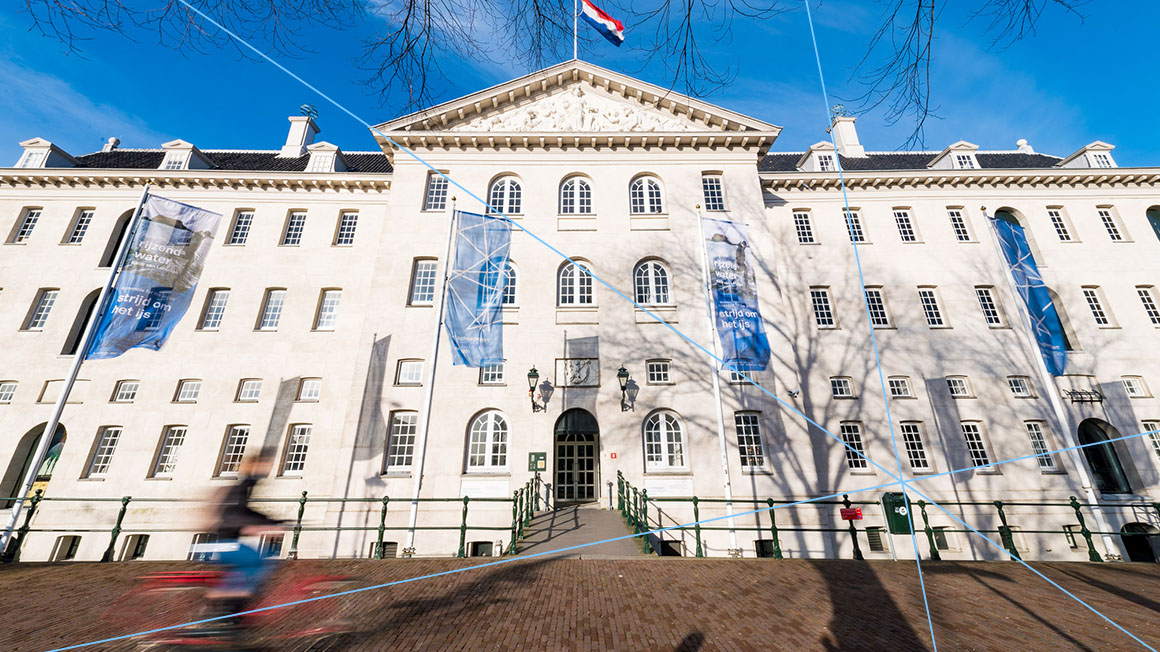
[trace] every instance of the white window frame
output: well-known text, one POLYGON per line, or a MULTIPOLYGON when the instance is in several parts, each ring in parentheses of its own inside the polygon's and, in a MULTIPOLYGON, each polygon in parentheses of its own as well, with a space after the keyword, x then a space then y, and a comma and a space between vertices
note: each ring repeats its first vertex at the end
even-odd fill
POLYGON ((1018 398, 1034 398, 1035 396, 1032 384, 1030 378, 1026 376, 1007 376, 1008 387, 1013 397, 1018 398))
POLYGON ((513 175, 504 175, 492 181, 488 192, 489 212, 493 209, 504 216, 514 216, 522 214, 522 182, 513 175))
POLYGON ((101 478, 106 477, 113 456, 123 430, 121 426, 110 425, 100 427, 90 460, 85 473, 85 478, 101 478))
POLYGON ((1160 458, 1160 420, 1147 420, 1140 422, 1143 428, 1142 432, 1147 433, 1153 450, 1159 460, 1160 458))
POLYGON ((0 404, 7 404, 11 403, 18 385, 18 381, 3 380, 5 381, 0 381, 0 404))
POLYGON ((1151 398, 1151 393, 1143 377, 1138 375, 1123 375, 1121 379, 1125 392, 1129 398, 1151 398))
POLYGON ((447 179, 443 174, 434 171, 429 171, 425 188, 423 206, 423 211, 441 211, 445 210, 448 196, 448 183, 447 179))
POLYGON ((972 389, 968 376, 963 375, 952 375, 946 377, 948 392, 952 398, 975 398, 972 389))
POLYGON ((977 161, 973 153, 964 153, 960 152, 953 155, 955 169, 966 170, 979 168, 977 161))
POLYGON ((400 359, 397 363, 395 385, 400 386, 421 386, 423 383, 424 359, 400 359))
POLYGON ((1099 286, 1083 286, 1081 290, 1087 305, 1097 326, 1103 328, 1112 328, 1116 327, 1116 323, 1104 298, 1102 290, 1099 286))
POLYGON ((671 367, 671 360, 667 359, 655 359, 646 361, 646 382, 650 385, 663 385, 672 384, 671 367))
POLYGON ((136 380, 128 379, 126 380, 120 380, 115 384, 114 391, 110 400, 111 403, 130 403, 134 402, 140 387, 140 381, 136 380))
POLYGON ((478 385, 505 385, 505 361, 500 363, 488 365, 481 365, 479 371, 479 376, 478 385))
POLYGON ((434 304, 437 290, 438 260, 433 258, 414 258, 412 266, 411 280, 409 288, 408 306, 429 306, 434 304))
POLYGON ((188 426, 180 425, 169 425, 164 428, 161 440, 150 477, 157 478, 169 478, 173 477, 180 454, 188 435, 188 426))
MULTIPOLYGON (((960 425, 960 430, 963 436, 973 466, 977 467, 989 464, 993 461, 987 445, 982 423, 978 421, 962 421, 960 425)), ((999 469, 993 465, 977 470, 981 472, 994 472, 999 469)))
POLYGON ((960 207, 947 207, 948 218, 954 234, 958 242, 974 242, 971 231, 964 209, 960 207))
POLYGON ((46 150, 26 150, 22 155, 16 167, 24 169, 33 168, 39 168, 44 167, 44 164, 48 157, 49 152, 46 150))
POLYGON ((902 208, 895 208, 892 212, 899 234, 901 241, 908 244, 917 243, 921 243, 915 222, 908 209, 902 208))
POLYGON ((509 259, 504 270, 503 287, 501 293, 501 307, 515 307, 519 305, 519 274, 514 263, 509 259))
POLYGON ((413 464, 418 425, 418 412, 405 410, 391 412, 389 422, 388 438, 385 449, 383 474, 397 473, 410 473, 413 464))
POLYGON ((205 305, 199 325, 197 330, 210 331, 219 331, 227 307, 230 293, 230 288, 211 288, 207 293, 205 305))
POLYGON ((1041 471, 1049 472, 1059 470, 1054 457, 1050 452, 1052 446, 1048 443, 1047 424, 1041 420, 1026 420, 1024 424, 1033 452, 1036 456, 1038 466, 1041 471))
POLYGON ((909 377, 905 376, 890 376, 887 380, 889 394, 892 399, 903 399, 916 398, 913 392, 909 377))
POLYGON ((320 401, 322 388, 322 378, 316 377, 308 377, 300 380, 296 401, 301 402, 316 402, 320 401))
POLYGON ((284 477, 299 477, 303 475, 310 442, 312 435, 312 424, 306 423, 291 424, 288 428, 285 449, 283 453, 280 475, 284 477))
POLYGON ((839 376, 829 378, 831 393, 831 397, 837 399, 856 399, 857 397, 851 377, 843 377, 839 376))
POLYGON ((1146 314, 1153 326, 1160 326, 1160 303, 1158 303, 1155 288, 1154 286, 1136 286, 1137 293, 1140 299, 1146 314))
POLYGON ((475 416, 469 424, 466 469, 468 473, 506 471, 508 467, 508 450, 510 438, 510 426, 505 416, 499 410, 487 410, 475 416))
POLYGON ((933 328, 949 328, 948 320, 944 316, 940 303, 936 286, 918 286, 918 292, 925 319, 928 327, 933 328))
POLYGON ((265 292, 256 330, 261 331, 277 331, 280 323, 281 316, 284 311, 287 292, 286 288, 269 288, 265 292))
POLYGON ((831 153, 816 153, 817 169, 818 172, 833 172, 837 171, 837 160, 835 155, 831 153))
POLYGON ((721 212, 726 211, 726 203, 723 179, 722 175, 717 173, 702 173, 702 193, 705 211, 710 212, 721 212))
POLYGON ((999 296, 996 290, 993 286, 975 286, 975 292, 982 314, 987 325, 992 328, 1004 328, 1007 326, 1005 317, 999 300, 999 296))
POLYGON ((857 421, 840 422, 839 432, 840 438, 847 446, 843 446, 842 449, 847 466, 850 470, 869 471, 869 462, 866 456, 865 446, 862 434, 862 423, 857 421))
POLYGON ((307 172, 313 173, 334 172, 335 168, 336 154, 328 152, 323 152, 319 153, 313 153, 310 159, 310 164, 307 172))
POLYGON ((337 325, 338 313, 341 300, 342 292, 341 288, 328 288, 321 290, 313 330, 318 331, 334 331, 337 325))
POLYGON ((246 243, 253 224, 254 214, 254 210, 238 210, 235 214, 228 239, 225 243, 226 246, 244 246, 246 243))
POLYGON ((872 286, 865 288, 865 297, 866 305, 872 327, 877 328, 892 328, 893 326, 890 314, 887 306, 884 288, 872 286))
POLYGON ((288 212, 279 246, 292 247, 296 247, 301 245, 307 217, 307 211, 303 210, 293 210, 288 212))
POLYGON ((665 213, 663 188, 656 177, 649 175, 645 175, 633 179, 629 187, 630 213, 634 215, 657 215, 665 213))
POLYGON ((215 477, 237 477, 241 464, 245 457, 246 448, 249 442, 250 426, 246 424, 232 424, 227 427, 223 440, 222 449, 218 459, 215 477))
POLYGON ((799 244, 818 244, 812 223, 811 214, 809 210, 794 210, 792 213, 795 231, 799 244))
POLYGON ((912 471, 917 472, 930 472, 934 470, 924 444, 923 425, 921 421, 904 421, 899 423, 899 428, 903 441, 908 462, 912 471))
POLYGON ((868 244, 869 242, 864 226, 861 219, 860 210, 856 208, 852 208, 848 210, 842 208, 842 215, 851 243, 858 244, 868 244))
POLYGON ((204 382, 200 379, 181 379, 178 383, 176 392, 174 398, 174 403, 195 403, 199 400, 201 388, 204 382))
POLYGON ((335 238, 331 246, 342 247, 349 247, 354 245, 356 236, 359 216, 358 211, 347 210, 340 212, 336 228, 335 238))
POLYGON ((574 175, 564 179, 560 184, 558 210, 561 215, 593 215, 593 193, 591 181, 584 176, 574 175))
POLYGON ((1096 168, 1113 168, 1115 166, 1110 154, 1106 152, 1090 152, 1087 154, 1091 167, 1096 168))
POLYGON ((1097 206, 1097 214, 1107 233, 1111 241, 1116 242, 1128 242, 1130 241, 1113 207, 1109 206, 1097 206))
POLYGON ((90 226, 96 210, 92 208, 82 208, 78 210, 65 243, 70 245, 81 244, 90 226))
POLYGON ((261 378, 244 378, 239 380, 238 390, 235 396, 235 402, 244 403, 253 403, 259 401, 263 382, 261 378))
POLYGON ((52 310, 59 295, 59 289, 51 288, 43 288, 38 291, 31 311, 27 322, 23 330, 32 331, 42 331, 52 310))
POLYGON ((819 329, 836 329, 838 326, 832 302, 830 298, 828 287, 816 286, 810 288, 811 305, 815 324, 819 329))
POLYGON ((761 412, 746 411, 744 412, 735 412, 734 426, 737 439, 741 466, 743 471, 758 471, 766 469, 766 458, 761 426, 761 412))
POLYGON ((663 472, 682 471, 688 468, 683 423, 675 412, 668 410, 658 410, 647 416, 642 425, 645 454, 645 472, 663 472))
POLYGON ((590 265, 585 261, 577 260, 573 262, 565 262, 559 269, 557 275, 557 307, 585 306, 596 306, 596 299, 590 265), (583 273, 574 268, 580 267, 589 273, 583 273))
POLYGON ((672 305, 671 276, 667 266, 659 260, 652 259, 642 261, 635 266, 633 274, 634 286, 634 298, 637 303, 647 306, 665 306, 672 305))
POLYGON ((1062 242, 1078 242, 1072 232, 1070 223, 1062 207, 1054 206, 1047 208, 1047 213, 1050 221, 1058 238, 1062 242))

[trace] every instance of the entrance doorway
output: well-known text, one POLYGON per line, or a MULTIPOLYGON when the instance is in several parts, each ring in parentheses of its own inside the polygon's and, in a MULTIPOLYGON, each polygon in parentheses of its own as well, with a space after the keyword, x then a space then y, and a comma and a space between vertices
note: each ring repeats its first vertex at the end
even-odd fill
POLYGON ((1136 562, 1157 562, 1156 543, 1160 538, 1160 532, 1153 526, 1141 523, 1128 523, 1122 527, 1121 532, 1122 543, 1128 554, 1129 561, 1136 562))
POLYGON ((1122 464, 1112 444, 1107 440, 1120 438, 1119 432, 1107 422, 1099 419, 1092 418, 1083 421, 1078 428, 1078 438, 1081 445, 1094 444, 1083 448, 1084 454, 1092 473, 1097 489, 1103 494, 1126 494, 1132 491, 1122 464))
POLYGON ((591 502, 597 499, 598 470, 597 463, 599 433, 598 424, 592 414, 580 408, 564 411, 557 421, 554 429, 555 439, 555 499, 557 503, 574 502, 591 502))

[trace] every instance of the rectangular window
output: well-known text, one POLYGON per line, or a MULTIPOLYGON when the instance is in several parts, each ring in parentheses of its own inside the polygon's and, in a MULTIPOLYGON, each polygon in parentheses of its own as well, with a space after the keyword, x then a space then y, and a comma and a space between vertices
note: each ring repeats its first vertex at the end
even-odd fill
POLYGON ((1028 377, 1018 376, 1010 376, 1008 379, 1009 388, 1013 396, 1021 398, 1028 398, 1033 396, 1031 389, 1030 381, 1028 377))
POLYGON ((1109 209, 1102 208, 1097 211, 1101 221, 1107 231, 1109 236, 1112 241, 1123 241, 1124 237, 1115 218, 1109 209))
MULTIPOLYGON (((142 332, 153 332, 159 330, 163 319, 166 314, 165 310, 159 309, 155 310, 151 310, 143 321, 139 321, 135 330, 142 332)), ((148 298, 148 305, 168 305, 172 292, 171 288, 155 287, 150 291, 148 298)))
POLYGON ((935 542, 936 549, 945 551, 958 550, 951 545, 954 539, 954 534, 946 527, 934 527, 931 532, 935 542))
POLYGON ((1060 241, 1072 241, 1073 239, 1067 225, 1061 209, 1048 209, 1047 213, 1060 241))
POLYGON ((913 396, 910 383, 909 378, 904 376, 897 376, 888 378, 888 387, 891 398, 912 398, 913 396))
POLYGON ((943 319, 934 288, 920 288, 918 291, 923 310, 928 326, 933 327, 942 327, 946 325, 943 319))
POLYGON ((1095 168, 1109 168, 1113 167, 1111 157, 1106 153, 1092 153, 1089 155, 1095 168))
POLYGON ((75 535, 58 536, 56 542, 50 556, 49 560, 54 562, 71 560, 75 558, 81 541, 81 536, 75 535))
POLYGON ((957 398, 968 398, 972 396, 970 386, 967 377, 963 376, 949 376, 946 378, 949 391, 951 396, 957 398))
POLYGON ((297 401, 306 402, 317 401, 320 399, 322 384, 322 379, 318 378, 306 378, 301 380, 297 397, 297 401))
POLYGON ((1099 287, 1086 287, 1082 289, 1083 295, 1097 325, 1100 326, 1108 326, 1112 324, 1109 316, 1103 305, 1100 295, 1099 287))
POLYGON ((336 326, 339 304, 341 297, 341 290, 335 289, 322 291, 320 298, 318 311, 315 322, 315 330, 333 330, 336 326))
POLYGON ((1003 317, 999 309, 998 300, 993 287, 981 286, 976 286, 975 291, 980 307, 986 322, 990 326, 994 326, 998 327, 1004 325, 1003 317))
POLYGON ((123 545, 120 561, 130 561, 142 558, 145 554, 150 537, 148 534, 136 534, 126 537, 124 547, 123 545))
POLYGON ((422 382, 423 366, 423 360, 401 360, 398 362, 396 382, 397 385, 420 385, 422 382))
POLYGON ((38 293, 37 298, 24 330, 40 330, 44 327, 50 312, 53 307, 59 292, 57 289, 43 289, 38 293))
POLYGON ((837 168, 834 155, 830 154, 817 154, 818 168, 819 172, 827 172, 836 171, 837 168))
POLYGON ((854 398, 855 395, 853 391, 851 378, 847 377, 830 377, 832 397, 837 398, 854 398))
POLYGON ((650 384, 667 384, 671 383, 671 362, 668 360, 651 360, 646 363, 647 381, 650 384))
POLYGON ((430 259, 415 259, 413 267, 409 305, 429 305, 433 304, 435 297, 437 261, 430 259))
POLYGON ((923 444, 921 422, 901 422, 900 428, 908 461, 912 469, 918 471, 929 471, 931 467, 923 444))
POLYGON ((880 328, 890 327, 890 322, 889 315, 886 309, 884 291, 880 288, 865 288, 865 297, 871 323, 873 327, 880 328))
POLYGON ((947 209, 948 217, 957 241, 962 242, 967 242, 971 241, 971 235, 967 225, 966 220, 961 209, 947 209))
POLYGON ((46 151, 26 151, 22 156, 18 166, 20 168, 37 168, 41 167, 47 158, 48 152, 46 151))
POLYGON ((284 305, 286 290, 280 289, 267 290, 259 323, 258 330, 277 330, 284 305))
POLYGON ((918 241, 916 232, 911 218, 907 210, 895 209, 893 213, 899 232, 902 242, 908 242, 912 243, 918 241))
POLYGON ((303 472, 312 429, 310 424, 297 424, 291 426, 282 468, 282 476, 301 476, 303 472))
POLYGON ((238 402, 255 402, 259 400, 262 384, 262 379, 242 379, 239 384, 239 388, 236 400, 238 402))
POLYGON ((97 443, 85 477, 105 477, 122 431, 121 427, 115 426, 104 426, 99 430, 97 443))
POLYGON ((1087 550, 1086 540, 1082 537, 1082 529, 1080 525, 1076 524, 1064 525, 1065 537, 1070 548, 1074 550, 1087 550))
POLYGON ((445 209, 448 191, 448 183, 446 178, 438 173, 432 171, 428 173, 423 209, 424 211, 440 211, 445 209))
POLYGON ((350 246, 354 244, 358 218, 358 212, 344 212, 340 214, 334 242, 334 246, 350 246))
POLYGON ((804 211, 795 211, 793 214, 794 225, 799 244, 811 244, 816 243, 809 212, 804 211))
POLYGON ((71 231, 67 239, 67 244, 80 244, 85 236, 93 218, 94 210, 90 209, 82 209, 78 214, 71 231))
POLYGON ((862 439, 861 426, 859 422, 845 422, 840 425, 840 439, 849 447, 844 447, 845 458, 849 469, 859 470, 868 468, 868 460, 864 457, 865 453, 862 439))
POLYGON ((956 169, 974 169, 977 167, 973 156, 969 154, 955 154, 956 169))
POLYGON ((972 463, 977 466, 990 464, 990 458, 984 442, 980 424, 973 422, 963 422, 961 427, 971 459, 972 463))
POLYGON ((187 428, 183 426, 170 426, 166 428, 153 471, 153 477, 171 477, 175 469, 180 450, 186 438, 187 428))
POLYGON ((31 235, 42 213, 42 209, 36 208, 31 208, 25 210, 22 220, 11 241, 14 243, 19 243, 27 241, 31 235))
POLYGON ((1142 376, 1122 376, 1122 383, 1129 398, 1149 398, 1150 394, 1142 376))
POLYGON ((702 175, 702 182, 705 211, 725 211, 723 192, 722 178, 716 175, 702 175))
POLYGON ((245 245, 253 222, 254 214, 252 211, 240 211, 236 214, 230 234, 226 242, 227 245, 245 245))
POLYGON ((502 385, 504 382, 504 363, 480 366, 479 384, 484 385, 502 385))
POLYGON ((218 535, 214 533, 198 533, 193 536, 187 557, 187 561, 209 561, 213 558, 213 553, 202 549, 205 545, 217 543, 219 539, 218 535))
POLYGON ((188 156, 185 152, 175 151, 166 153, 161 169, 170 171, 175 170, 181 170, 186 169, 187 157, 188 156))
POLYGON ((834 315, 831 306, 829 294, 827 288, 811 288, 810 293, 811 299, 816 325, 823 328, 831 328, 836 326, 834 315))
POLYGON ((139 381, 122 380, 118 382, 113 395, 112 402, 123 403, 128 403, 134 401, 139 388, 139 381))
POLYGON ((1160 309, 1158 307, 1154 289, 1152 286, 1137 286, 1137 291, 1143 306, 1150 321, 1153 325, 1160 326, 1160 309))
POLYGON ((865 243, 867 240, 860 220, 860 216, 857 210, 853 210, 847 211, 843 208, 843 214, 847 227, 850 238, 852 243, 865 243))
MULTIPOLYGON (((737 369, 729 368, 729 383, 734 384, 740 384, 750 382, 741 374, 743 373, 736 370, 737 369)), ((749 372, 752 374, 753 372, 749 372)))
POLYGON ((17 381, 2 381, 0 384, 0 403, 10 403, 14 395, 17 385, 17 381))
POLYGON ((217 475, 228 477, 237 475, 244 457, 250 431, 250 427, 246 425, 233 425, 228 428, 223 445, 221 457, 219 462, 217 475))
POLYGON ((391 423, 387 450, 385 472, 409 471, 412 465, 414 448, 416 438, 418 418, 416 412, 396 412, 391 415, 391 423))
POLYGON ((1160 458, 1160 421, 1145 421, 1141 423, 1145 431, 1148 435, 1151 445, 1155 454, 1160 458))
POLYGON ((742 469, 755 469, 764 467, 764 456, 763 445, 758 413, 735 413, 735 424, 742 469))
POLYGON ((281 246, 296 246, 300 245, 306 220, 306 212, 296 211, 289 213, 281 242, 281 246))
POLYGON ((1056 470, 1056 465, 1054 459, 1048 452, 1049 450, 1044 432, 1043 423, 1036 421, 1025 421, 1025 427, 1034 453, 1038 464, 1041 470, 1056 470))
POLYGON ((230 291, 227 289, 212 289, 208 293, 201 323, 199 326, 199 330, 216 330, 220 327, 224 314, 228 300, 230 291))
POLYGON ((202 384, 202 380, 180 380, 175 399, 176 402, 185 402, 192 403, 198 400, 202 384))
POLYGON ((258 549, 260 557, 265 558, 280 558, 281 556, 285 535, 281 533, 266 533, 259 536, 258 549))
POLYGON ((328 153, 318 153, 311 156, 310 163, 309 172, 331 172, 335 171, 335 155, 328 153))

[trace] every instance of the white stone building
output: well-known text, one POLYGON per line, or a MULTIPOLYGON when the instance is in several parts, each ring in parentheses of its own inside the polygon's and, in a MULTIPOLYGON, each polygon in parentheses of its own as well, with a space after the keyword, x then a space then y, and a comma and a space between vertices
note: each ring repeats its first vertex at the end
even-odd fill
MULTIPOLYGON (((379 136, 377 152, 348 152, 316 139, 312 119, 294 116, 285 146, 267 151, 203 150, 180 139, 147 151, 117 147, 75 156, 38 137, 13 168, 0 169, 0 214, 11 225, 0 254, 0 448, 7 457, 2 493, 10 496, 45 423, 123 228, 146 183, 160 194, 225 216, 193 305, 161 352, 134 349, 117 359, 86 362, 62 421, 64 440, 20 556, 25 560, 101 558, 124 496, 132 496, 112 550, 114 558, 184 558, 201 525, 195 501, 228 481, 241 453, 276 448, 279 468, 259 492, 284 500, 269 509, 293 520, 303 491, 309 498, 296 551, 301 557, 366 556, 375 544, 386 495, 386 554, 453 555, 460 546, 461 496, 509 498, 534 475, 525 459, 544 453, 544 479, 557 499, 617 503, 617 473, 652 497, 736 498, 735 511, 850 491, 852 500, 877 501, 891 479, 758 389, 721 372, 721 402, 714 400, 712 360, 665 325, 580 272, 526 232, 513 233, 511 286, 504 300, 505 366, 486 370, 451 366, 444 339, 436 368, 430 363, 452 209, 482 212, 482 205, 379 136), (540 375, 532 411, 526 376, 533 365, 540 375), (621 365, 631 374, 626 404, 615 376, 621 365), (428 438, 423 443, 427 390, 432 390, 428 438)), ((773 362, 754 380, 890 471, 897 465, 869 336, 877 338, 904 477, 913 478, 1141 432, 1160 423, 1160 358, 1151 353, 1160 329, 1160 169, 1116 167, 1109 144, 1095 142, 1064 158, 1037 153, 1023 141, 1012 151, 988 152, 962 140, 940 152, 866 153, 849 117, 834 118, 835 140, 800 152, 776 152, 777 127, 583 62, 573 60, 378 127, 441 171, 701 345, 712 347, 702 275, 698 213, 747 223, 773 362), (1069 337, 1068 373, 1046 386, 986 216, 998 213, 1027 227, 1069 337), (876 326, 869 325, 843 209, 838 160, 862 241, 858 249, 876 326), (1063 422, 1052 408, 1051 393, 1062 398, 1063 422)), ((920 481, 914 487, 998 540, 996 501, 1053 505, 1007 505, 1005 512, 1021 555, 1047 559, 1088 558, 1070 495, 1112 506, 1084 512, 1089 528, 1157 532, 1160 438, 1145 437, 920 481)), ((777 509, 781 552, 787 556, 850 556, 851 542, 834 504, 777 509)), ((763 513, 705 525, 703 554, 769 555, 769 516, 763 513)), ((918 534, 924 558, 931 542, 945 559, 1002 557, 937 509, 926 507, 933 535, 918 534)), ((470 503, 468 554, 509 547, 512 502, 470 503)), ((866 557, 914 556, 907 537, 884 534, 882 508, 864 504, 859 546, 866 557)), ((1150 537, 1093 537, 1097 552, 1154 559, 1150 537)), ((653 527, 692 521, 692 504, 649 502, 653 527)), ((696 532, 663 532, 667 550, 696 555, 696 532)), ((725 515, 724 503, 700 503, 701 519, 725 515)))

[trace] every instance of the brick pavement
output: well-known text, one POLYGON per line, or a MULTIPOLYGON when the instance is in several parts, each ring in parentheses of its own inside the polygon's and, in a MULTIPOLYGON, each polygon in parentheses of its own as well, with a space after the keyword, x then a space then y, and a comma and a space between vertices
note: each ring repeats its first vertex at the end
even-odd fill
MULTIPOLYGON (((346 649, 358 652, 385 650, 866 650, 910 651, 931 649, 913 562, 643 558, 634 560, 527 559, 334 599, 335 608, 356 618, 366 632, 346 649)), ((1134 650, 1143 648, 1019 565, 1005 562, 923 562, 940 650, 1134 650)), ((0 630, 0 650, 16 652, 45 649, 114 634, 111 624, 99 620, 108 602, 128 589, 137 574, 197 566, 189 563, 24 564, 0 568, 0 604, 6 619, 0 630)), ((1160 565, 1131 564, 1040 563, 1037 568, 1151 644, 1160 644, 1160 565)), ((299 561, 283 565, 280 574, 341 573, 355 575, 368 585, 480 564, 473 560, 299 561)), ((122 644, 87 649, 128 650, 133 646, 122 644)))

